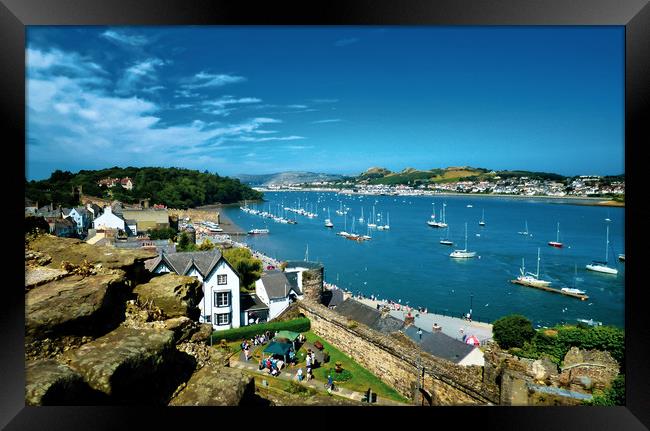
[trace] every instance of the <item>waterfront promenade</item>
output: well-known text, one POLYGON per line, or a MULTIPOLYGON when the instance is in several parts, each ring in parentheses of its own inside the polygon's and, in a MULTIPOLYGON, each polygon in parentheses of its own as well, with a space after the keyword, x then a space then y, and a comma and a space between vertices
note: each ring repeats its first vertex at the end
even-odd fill
MULTIPOLYGON (((415 316, 414 325, 424 331, 431 332, 435 322, 440 328, 441 332, 451 337, 462 341, 464 335, 473 335, 477 337, 482 345, 486 342, 492 339, 492 325, 484 322, 469 321, 459 318, 431 313, 424 313, 411 309, 411 314, 415 316)), ((376 309, 378 304, 381 306, 387 303, 384 301, 378 301, 367 298, 361 298, 355 297, 355 300, 376 309)), ((400 310, 390 309, 390 315, 403 321, 408 313, 402 306, 400 310)))

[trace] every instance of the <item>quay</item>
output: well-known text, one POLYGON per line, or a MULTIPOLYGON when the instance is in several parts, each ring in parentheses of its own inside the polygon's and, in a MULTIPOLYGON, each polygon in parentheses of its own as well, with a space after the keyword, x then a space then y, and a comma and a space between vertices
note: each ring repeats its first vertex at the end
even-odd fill
POLYGON ((520 283, 515 280, 510 280, 511 283, 515 284, 519 284, 523 286, 535 288, 550 292, 557 293, 568 296, 580 299, 581 300, 586 300, 590 297, 588 295, 575 293, 563 291, 559 289, 549 288, 551 287, 537 286, 532 286, 520 283))

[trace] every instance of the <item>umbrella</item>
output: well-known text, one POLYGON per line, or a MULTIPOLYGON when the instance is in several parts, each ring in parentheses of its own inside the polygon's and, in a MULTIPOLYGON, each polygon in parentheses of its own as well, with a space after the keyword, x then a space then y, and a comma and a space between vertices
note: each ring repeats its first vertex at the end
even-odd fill
POLYGON ((479 340, 476 336, 472 335, 470 335, 465 339, 465 343, 468 344, 476 346, 478 346, 480 345, 480 341, 479 340))

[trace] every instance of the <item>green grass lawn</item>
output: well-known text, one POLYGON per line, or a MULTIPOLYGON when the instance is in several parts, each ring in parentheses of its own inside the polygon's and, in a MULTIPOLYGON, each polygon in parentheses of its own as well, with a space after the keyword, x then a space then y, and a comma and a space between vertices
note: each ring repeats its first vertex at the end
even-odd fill
MULTIPOLYGON (((367 370, 323 339, 309 331, 304 333, 308 341, 312 343, 318 340, 323 344, 324 348, 330 355, 330 359, 328 363, 320 364, 319 368, 313 369, 313 373, 316 380, 326 382, 329 368, 334 368, 337 361, 342 363, 342 368, 349 371, 352 375, 351 379, 345 382, 334 382, 342 387, 359 392, 365 392, 369 388, 379 396, 400 402, 408 403, 410 401, 401 395, 394 389, 387 385, 376 376, 367 370)), ((305 362, 300 353, 307 350, 302 346, 297 354, 300 359, 298 366, 305 367, 305 362)))

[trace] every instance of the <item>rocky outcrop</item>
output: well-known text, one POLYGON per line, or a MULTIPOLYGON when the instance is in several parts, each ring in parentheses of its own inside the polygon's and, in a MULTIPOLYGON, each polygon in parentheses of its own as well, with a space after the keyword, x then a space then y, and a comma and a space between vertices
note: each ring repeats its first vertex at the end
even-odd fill
POLYGON ((60 269, 63 265, 82 266, 84 261, 92 263, 96 269, 120 269, 126 272, 128 278, 136 283, 146 281, 148 275, 144 268, 144 261, 156 256, 155 252, 141 249, 131 250, 117 249, 110 247, 99 247, 89 244, 77 239, 67 238, 60 238, 50 235, 40 235, 27 242, 26 259, 28 255, 34 257, 28 263, 34 262, 41 265, 46 265, 51 268, 60 269))
POLYGON ((134 398, 134 391, 138 392, 139 387, 151 388, 151 382, 162 377, 161 371, 165 369, 169 362, 174 361, 175 350, 173 332, 165 330, 139 330, 128 328, 120 327, 108 334, 82 346, 78 349, 64 353, 59 360, 65 363, 73 370, 80 374, 92 388, 109 396, 116 402, 134 398))
POLYGON ((583 350, 576 347, 572 347, 565 356, 560 377, 560 382, 571 390, 582 391, 596 389, 603 390, 609 386, 614 378, 619 374, 619 365, 609 352, 594 350, 583 350))
POLYGON ((25 401, 27 405, 64 405, 73 403, 89 405, 100 401, 100 396, 93 391, 78 373, 54 360, 41 360, 27 363, 25 372, 26 382, 26 394, 25 401))
POLYGON ((64 270, 55 269, 44 267, 26 267, 25 274, 25 287, 26 291, 43 284, 61 279, 67 276, 68 272, 64 270))
POLYGON ((246 375, 241 371, 226 367, 218 366, 205 366, 193 375, 182 390, 170 401, 169 405, 174 406, 228 406, 239 405, 247 397, 251 397, 255 391, 254 378, 246 375))
POLYGON ((119 271, 115 274, 104 274, 87 277, 77 275, 44 284, 30 290, 26 295, 26 323, 25 330, 27 339, 66 335, 81 335, 105 332, 117 326, 124 313, 120 309, 128 290, 125 277, 123 272, 119 271))
POLYGON ((170 318, 186 316, 194 320, 198 319, 200 311, 197 306, 202 298, 203 294, 200 281, 193 277, 185 276, 170 273, 164 275, 152 278, 148 283, 137 285, 133 291, 140 303, 151 303, 162 311, 166 317, 170 318))

